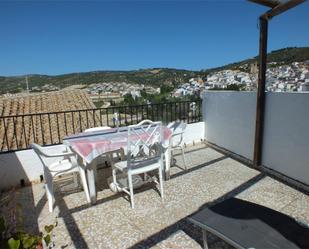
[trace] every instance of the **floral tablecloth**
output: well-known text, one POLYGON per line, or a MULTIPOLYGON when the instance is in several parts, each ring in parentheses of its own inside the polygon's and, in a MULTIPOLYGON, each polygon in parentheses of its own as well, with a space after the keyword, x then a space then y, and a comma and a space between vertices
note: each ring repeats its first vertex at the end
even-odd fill
MULTIPOLYGON (((69 146, 80 156, 88 163, 91 163, 93 159, 105 153, 113 151, 121 148, 126 148, 127 144, 128 136, 128 127, 121 127, 119 128, 113 128, 108 130, 91 132, 87 132, 76 134, 77 135, 68 136, 63 139, 63 143, 69 146)), ((162 128, 164 143, 168 145, 169 140, 172 135, 172 131, 168 128, 162 125, 162 128)))

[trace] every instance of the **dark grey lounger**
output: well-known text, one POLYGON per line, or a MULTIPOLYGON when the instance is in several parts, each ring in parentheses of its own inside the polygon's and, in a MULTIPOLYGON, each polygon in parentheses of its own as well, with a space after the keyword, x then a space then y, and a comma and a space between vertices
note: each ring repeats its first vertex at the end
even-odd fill
POLYGON ((213 233, 231 245, 237 248, 251 248, 260 249, 277 248, 279 249, 286 248, 290 249, 295 248, 309 248, 309 229, 303 225, 300 224, 290 217, 274 210, 249 202, 234 198, 226 200, 211 207, 202 209, 187 219, 203 229, 203 234, 204 248, 208 248, 207 244, 206 231, 213 233))

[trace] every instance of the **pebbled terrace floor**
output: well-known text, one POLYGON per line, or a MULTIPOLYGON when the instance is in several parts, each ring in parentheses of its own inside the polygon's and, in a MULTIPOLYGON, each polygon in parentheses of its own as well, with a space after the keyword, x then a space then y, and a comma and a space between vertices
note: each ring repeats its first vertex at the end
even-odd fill
MULTIPOLYGON (((187 149, 186 157, 189 165, 187 171, 182 170, 183 164, 181 157, 176 156, 176 165, 171 170, 171 179, 164 183, 165 199, 163 203, 159 194, 156 190, 154 185, 150 184, 136 191, 135 198, 135 210, 131 209, 130 204, 126 195, 113 193, 108 188, 107 179, 111 174, 110 168, 98 169, 98 189, 97 204, 92 206, 88 205, 83 191, 80 189, 74 190, 71 177, 62 178, 57 180, 56 197, 56 206, 53 214, 49 213, 43 184, 38 184, 15 191, 16 202, 21 203, 25 229, 34 232, 42 231, 45 225, 53 224, 56 219, 58 224, 53 233, 53 240, 56 248, 162 248, 202 248, 202 234, 200 230, 189 222, 186 217, 201 208, 212 205, 217 202, 232 196, 260 204, 290 215, 302 223, 309 224, 309 196, 258 171, 248 167, 204 145, 198 145, 187 149)), ((208 234, 209 248, 233 248, 215 236, 208 234)))

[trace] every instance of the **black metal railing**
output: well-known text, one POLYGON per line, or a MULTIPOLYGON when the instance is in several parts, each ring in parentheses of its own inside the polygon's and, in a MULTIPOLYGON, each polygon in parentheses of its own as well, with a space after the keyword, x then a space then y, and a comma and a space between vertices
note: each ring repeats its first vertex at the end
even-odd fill
POLYGON ((145 119, 149 119, 155 121, 161 121, 165 124, 177 120, 183 120, 188 123, 192 123, 201 121, 202 113, 202 100, 195 101, 169 102, 165 103, 124 106, 116 106, 105 108, 76 110, 28 114, 5 116, 0 117, 0 153, 25 149, 27 149, 31 143, 36 143, 44 145, 60 144, 65 136, 81 132, 90 127, 103 126, 115 127, 114 113, 119 113, 119 126, 125 126, 135 124, 145 119))

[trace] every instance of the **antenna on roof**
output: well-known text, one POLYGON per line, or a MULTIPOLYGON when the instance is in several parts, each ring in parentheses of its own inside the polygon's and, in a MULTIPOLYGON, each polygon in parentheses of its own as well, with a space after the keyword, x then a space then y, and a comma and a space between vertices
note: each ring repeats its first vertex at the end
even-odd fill
POLYGON ((29 93, 29 87, 28 80, 28 76, 26 76, 26 88, 28 95, 29 93))

